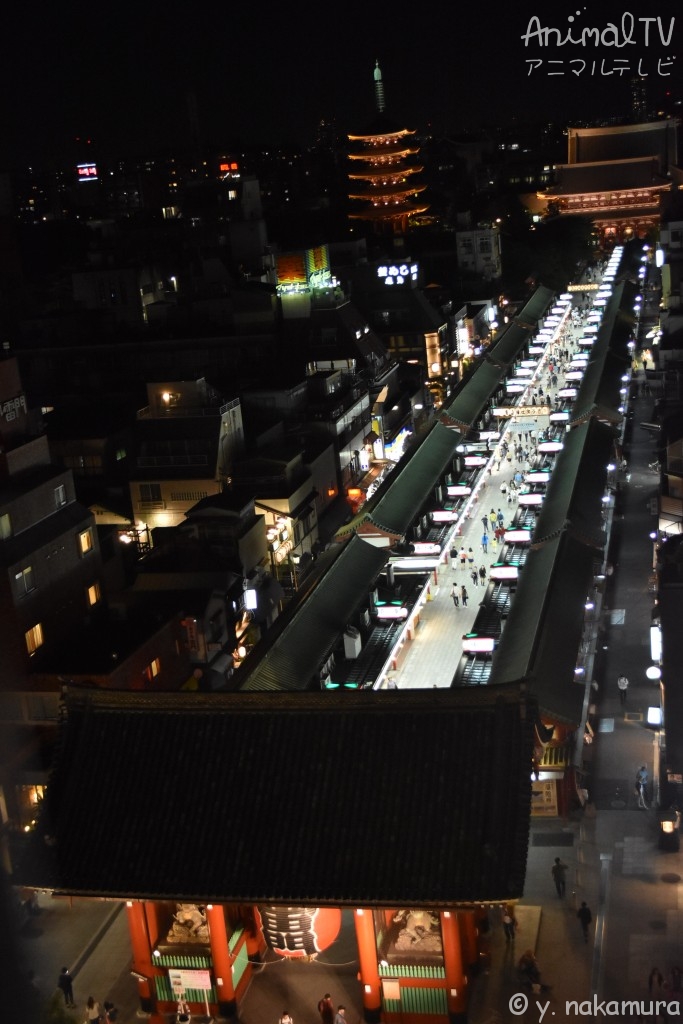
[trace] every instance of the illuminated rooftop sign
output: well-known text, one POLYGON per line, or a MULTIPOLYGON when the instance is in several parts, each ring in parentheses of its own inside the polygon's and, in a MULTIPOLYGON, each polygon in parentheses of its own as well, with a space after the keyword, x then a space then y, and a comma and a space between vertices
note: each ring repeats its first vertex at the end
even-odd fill
POLYGON ((86 164, 81 164, 77 165, 77 173, 79 182, 98 180, 98 175, 97 168, 95 163, 88 163, 86 164))
POLYGON ((377 277, 383 280, 386 285, 400 285, 410 281, 417 281, 418 275, 418 263, 409 264, 401 263, 402 264, 381 265, 377 267, 377 277))

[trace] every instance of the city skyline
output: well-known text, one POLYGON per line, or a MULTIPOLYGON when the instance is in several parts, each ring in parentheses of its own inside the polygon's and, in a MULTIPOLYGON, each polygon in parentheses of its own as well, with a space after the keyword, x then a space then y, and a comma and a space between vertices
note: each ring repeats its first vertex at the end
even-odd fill
POLYGON ((665 0, 657 11, 633 9, 630 42, 623 11, 575 9, 536 15, 533 8, 509 8, 492 23, 489 11, 443 6, 416 30, 407 20, 377 4, 367 9, 354 4, 328 17, 310 7, 297 18, 280 8, 267 15, 245 6, 224 11, 199 7, 189 12, 174 1, 160 11, 120 4, 113 11, 45 7, 39 17, 18 11, 17 31, 6 39, 0 74, 5 94, 3 168, 29 163, 47 166, 71 158, 76 140, 91 139, 94 155, 145 155, 167 147, 308 142, 322 119, 335 121, 341 134, 364 126, 375 114, 372 68, 378 59, 383 72, 387 115, 419 130, 449 133, 481 124, 626 116, 630 106, 629 80, 638 70, 646 77, 650 102, 656 109, 680 96, 683 44, 672 0, 665 0), (584 29, 600 31, 598 46, 591 35, 581 36, 584 29))

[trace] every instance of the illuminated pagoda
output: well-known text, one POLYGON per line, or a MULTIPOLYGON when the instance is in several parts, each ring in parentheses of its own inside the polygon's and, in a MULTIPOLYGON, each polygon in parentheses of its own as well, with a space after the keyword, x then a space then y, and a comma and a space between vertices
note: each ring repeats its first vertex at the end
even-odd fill
POLYGON ((377 231, 405 232, 410 218, 427 210, 428 204, 421 202, 418 197, 427 188, 416 179, 423 168, 409 161, 420 152, 413 140, 415 131, 399 127, 384 116, 384 92, 381 70, 376 61, 374 75, 377 116, 361 135, 347 135, 353 151, 348 154, 352 163, 349 175, 349 197, 355 205, 348 216, 353 219, 371 222, 377 231))

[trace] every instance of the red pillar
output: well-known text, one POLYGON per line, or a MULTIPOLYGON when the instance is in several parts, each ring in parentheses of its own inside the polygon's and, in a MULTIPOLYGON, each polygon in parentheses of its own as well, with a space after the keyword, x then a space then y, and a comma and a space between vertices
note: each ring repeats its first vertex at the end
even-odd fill
POLYGON ((232 1018, 236 1016, 236 1001, 232 975, 232 961, 228 943, 228 938, 223 905, 208 904, 206 910, 212 960, 216 985, 219 1015, 223 1017, 232 1018))
POLYGON ((367 908, 359 908, 354 911, 354 921, 358 948, 360 969, 360 979, 363 991, 364 1020, 369 1024, 375 1024, 380 1020, 381 1008, 381 996, 376 944, 372 911, 367 908))
POLYGON ((454 911, 441 911, 440 916, 443 945, 446 990, 449 1018, 451 1022, 466 1022, 466 1011, 468 1000, 466 969, 464 969, 458 917, 454 911))
POLYGON ((126 911, 133 955, 132 969, 140 975, 138 979, 138 994, 140 1001, 140 1007, 143 1012, 149 1014, 155 1011, 155 1003, 153 985, 154 970, 152 960, 149 936, 145 913, 145 905, 140 902, 126 901, 126 911))
POLYGON ((478 963, 478 944, 477 923, 475 919, 475 912, 472 910, 458 911, 457 917, 460 929, 462 952, 462 959, 465 969, 475 968, 478 963))

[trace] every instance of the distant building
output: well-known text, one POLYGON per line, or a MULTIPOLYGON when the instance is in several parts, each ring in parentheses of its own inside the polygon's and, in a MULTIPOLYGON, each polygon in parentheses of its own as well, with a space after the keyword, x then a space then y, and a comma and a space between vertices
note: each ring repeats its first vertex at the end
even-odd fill
POLYGON ((91 512, 77 501, 72 471, 52 462, 46 435, 40 421, 28 408, 15 359, 0 360, 0 551, 4 568, 0 581, 0 644, 3 654, 3 688, 24 689, 37 662, 59 644, 64 634, 83 621, 103 601, 101 560, 95 522, 91 512))
POLYGON ((642 237, 658 228, 661 198, 671 187, 670 169, 677 164, 677 119, 611 127, 571 128, 568 132, 568 163, 556 165, 555 184, 532 197, 527 197, 527 205, 532 212, 563 216, 582 215, 591 219, 599 233, 602 244, 610 245, 637 237, 642 237))
POLYGON ((170 381, 148 384, 148 406, 139 411, 136 429, 136 452, 131 468, 130 491, 134 519, 150 531, 157 527, 173 526, 182 522, 186 511, 202 499, 223 490, 231 476, 233 460, 243 451, 244 435, 239 399, 225 402, 205 379, 193 381, 170 381))
POLYGON ((456 232, 456 242, 458 266, 463 270, 475 273, 481 276, 484 281, 494 281, 501 277, 502 271, 501 238, 499 229, 496 224, 488 227, 482 226, 469 230, 456 232))

